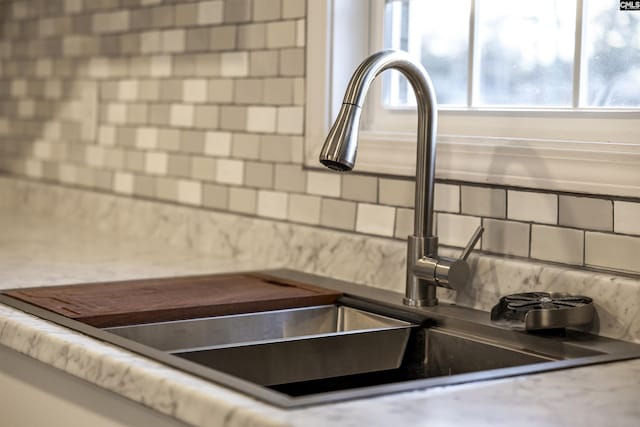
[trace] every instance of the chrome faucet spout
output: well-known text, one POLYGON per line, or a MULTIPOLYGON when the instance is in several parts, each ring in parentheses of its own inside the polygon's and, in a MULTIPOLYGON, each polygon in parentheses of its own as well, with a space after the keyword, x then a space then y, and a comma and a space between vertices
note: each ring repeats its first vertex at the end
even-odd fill
POLYGON ((360 117, 365 98, 372 83, 379 74, 388 69, 395 69, 401 72, 408 80, 416 96, 418 119, 414 234, 408 237, 406 305, 436 305, 437 301, 435 289, 437 285, 455 289, 469 278, 469 268, 464 260, 452 260, 437 256, 438 241, 433 229, 433 214, 437 121, 437 104, 435 92, 430 77, 422 64, 413 60, 406 52, 394 50, 385 50, 373 54, 363 61, 353 74, 346 91, 341 109, 328 135, 320 153, 320 162, 328 168, 342 172, 352 170, 356 161, 360 117))

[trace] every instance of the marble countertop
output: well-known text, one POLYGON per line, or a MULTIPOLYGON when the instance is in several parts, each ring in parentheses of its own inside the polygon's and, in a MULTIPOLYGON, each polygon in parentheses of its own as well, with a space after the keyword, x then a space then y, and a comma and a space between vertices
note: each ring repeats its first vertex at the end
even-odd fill
MULTIPOLYGON (((545 426, 603 425, 636 426, 640 423, 640 406, 636 403, 640 397, 640 360, 599 365, 508 379, 393 394, 385 396, 292 410, 279 409, 218 385, 200 379, 0 304, 0 344, 8 347, 172 417, 197 426, 235 426, 418 425, 441 426, 477 425, 506 426, 545 426)), ((268 260, 239 261, 190 250, 165 246, 144 239, 99 232, 93 226, 0 208, 0 288, 6 288, 219 272, 284 267, 268 260)))

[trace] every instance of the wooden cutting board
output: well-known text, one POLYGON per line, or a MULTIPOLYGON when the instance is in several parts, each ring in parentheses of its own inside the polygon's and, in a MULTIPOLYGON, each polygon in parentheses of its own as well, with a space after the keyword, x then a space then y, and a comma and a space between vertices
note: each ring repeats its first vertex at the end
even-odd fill
POLYGON ((20 289, 4 292, 9 296, 96 327, 109 327, 154 322, 272 310, 334 303, 341 295, 337 292, 297 282, 275 278, 263 273, 242 273, 110 282, 20 289))

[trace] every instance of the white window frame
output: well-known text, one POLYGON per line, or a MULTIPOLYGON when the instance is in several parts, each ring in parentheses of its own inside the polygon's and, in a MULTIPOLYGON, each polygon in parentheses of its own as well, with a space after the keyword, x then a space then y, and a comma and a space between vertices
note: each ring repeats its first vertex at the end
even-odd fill
MULTIPOLYGON (((576 112, 571 110, 547 109, 526 112, 501 110, 457 110, 439 108, 436 177, 440 179, 496 184, 530 188, 617 196, 640 197, 640 116, 639 112, 598 110, 576 112)), ((382 0, 307 0, 307 60, 305 136, 305 166, 319 168, 318 153, 338 109, 349 78, 356 67, 376 46, 369 46, 370 22, 373 14, 380 13, 382 0)), ((415 112, 407 118, 407 111, 394 111, 402 128, 389 131, 372 130, 366 123, 373 107, 365 106, 357 161, 355 171, 404 176, 413 176, 415 172, 415 112)), ((368 99, 375 103, 380 90, 373 87, 368 99)), ((382 36, 373 31, 373 38, 382 36)))

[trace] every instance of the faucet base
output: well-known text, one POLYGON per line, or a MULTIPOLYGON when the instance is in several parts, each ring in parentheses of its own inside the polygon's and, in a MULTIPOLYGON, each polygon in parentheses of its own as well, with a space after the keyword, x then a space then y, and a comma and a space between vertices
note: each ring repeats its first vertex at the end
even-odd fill
POLYGON ((438 305, 438 300, 437 298, 429 299, 423 299, 419 300, 407 298, 405 298, 407 297, 403 298, 403 304, 407 306, 417 307, 432 306, 438 305))

